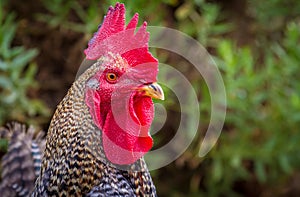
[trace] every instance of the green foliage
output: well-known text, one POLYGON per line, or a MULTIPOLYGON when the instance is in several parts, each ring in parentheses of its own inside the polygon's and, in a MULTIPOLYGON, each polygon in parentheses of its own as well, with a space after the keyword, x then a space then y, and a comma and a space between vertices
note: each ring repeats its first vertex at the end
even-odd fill
MULTIPOLYGON (((106 13, 109 6, 114 5, 118 2, 126 4, 126 11, 127 19, 129 19, 134 13, 139 12, 139 15, 144 21, 147 16, 151 16, 151 25, 156 25, 160 23, 165 15, 163 11, 156 15, 153 15, 154 11, 155 13, 162 3, 161 1, 152 1, 150 2, 145 0, 137 1, 119 1, 115 0, 100 2, 97 0, 89 0, 84 3, 79 3, 78 1, 68 0, 67 1, 61 0, 43 0, 44 7, 48 10, 48 13, 38 13, 37 15, 38 19, 48 24, 53 27, 59 27, 68 30, 90 34, 96 31, 98 26, 101 22, 105 13, 106 13), (142 13, 138 11, 143 10, 142 13)), ((165 3, 168 4, 173 4, 178 1, 170 1, 166 0, 165 3)))
POLYGON ((14 14, 9 14, 5 15, 2 9, 0 17, 0 91, 0 124, 2 124, 8 120, 17 120, 25 122, 38 122, 37 115, 47 116, 48 111, 44 104, 40 100, 31 98, 27 95, 30 90, 37 87, 38 85, 34 78, 38 67, 32 61, 39 52, 35 49, 26 49, 23 47, 11 47, 17 27, 14 21, 14 14))
POLYGON ((226 125, 229 129, 223 132, 217 149, 212 152, 209 157, 213 160, 213 164, 210 168, 210 179, 206 180, 208 188, 218 188, 217 195, 224 193, 233 194, 227 189, 233 187, 236 180, 242 180, 246 181, 250 179, 252 172, 261 184, 278 185, 300 166, 300 159, 297 148, 300 137, 298 133, 298 129, 300 125, 299 118, 300 105, 299 78, 300 68, 298 63, 300 59, 300 26, 294 23, 289 23, 282 43, 270 43, 270 47, 266 47, 263 59, 258 58, 259 54, 252 52, 249 47, 237 48, 229 40, 220 42, 218 47, 219 65, 223 72, 223 77, 227 91, 228 111, 226 118, 226 125), (252 167, 246 164, 251 163, 252 167))
POLYGON ((249 10, 253 16, 254 17, 259 21, 266 25, 270 28, 274 28, 274 24, 287 19, 291 19, 294 17, 298 17, 300 12, 300 5, 297 1, 293 0, 284 0, 286 1, 278 0, 261 1, 257 0, 250 0, 249 3, 251 5, 249 10), (270 21, 272 25, 268 25, 270 24, 270 21))
POLYGON ((90 0, 86 2, 85 6, 81 5, 78 1, 68 0, 67 1, 61 0, 43 0, 44 7, 50 12, 48 13, 41 13, 37 14, 38 19, 49 24, 50 26, 55 27, 59 27, 77 32, 82 32, 86 33, 88 32, 90 33, 96 30, 101 21, 99 16, 104 14, 99 11, 99 1, 94 0, 90 0))
POLYGON ((194 1, 190 0, 186 1, 175 10, 175 16, 178 21, 178 29, 183 32, 187 34, 196 38, 202 45, 207 46, 213 46, 218 42, 220 38, 219 36, 230 31, 232 29, 232 25, 226 21, 226 23, 222 22, 222 18, 220 16, 220 7, 216 4, 208 3, 202 0, 194 1))

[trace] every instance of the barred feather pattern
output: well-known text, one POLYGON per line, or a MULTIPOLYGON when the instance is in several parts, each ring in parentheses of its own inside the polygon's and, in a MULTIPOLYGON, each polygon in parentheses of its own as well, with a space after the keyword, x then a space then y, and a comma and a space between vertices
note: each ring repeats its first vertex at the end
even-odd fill
POLYGON ((31 197, 42 196, 90 196, 94 197, 99 196, 156 196, 156 191, 149 172, 143 158, 140 159, 133 164, 120 168, 109 162, 106 158, 103 150, 101 138, 102 133, 94 123, 85 102, 85 87, 91 77, 103 67, 101 67, 102 61, 100 59, 77 79, 69 90, 67 94, 58 106, 56 111, 52 119, 47 135, 45 152, 42 161, 41 173, 36 182, 35 188, 31 197))
POLYGON ((34 187, 34 183, 37 177, 40 170, 41 163, 42 151, 45 145, 45 140, 42 138, 44 134, 42 131, 35 135, 36 131, 31 126, 26 130, 26 126, 16 122, 11 124, 7 128, 1 127, 1 137, 9 140, 8 150, 6 154, 2 158, 1 166, 2 172, 1 177, 0 192, 1 196, 21 196, 29 196, 32 191, 34 187))

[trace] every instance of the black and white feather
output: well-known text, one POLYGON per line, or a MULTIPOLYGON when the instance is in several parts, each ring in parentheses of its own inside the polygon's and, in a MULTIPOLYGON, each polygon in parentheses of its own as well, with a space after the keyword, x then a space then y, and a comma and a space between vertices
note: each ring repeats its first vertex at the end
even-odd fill
POLYGON ((41 166, 41 162, 42 154, 45 144, 45 142, 42 138, 44 134, 43 132, 39 132, 36 136, 36 131, 32 127, 26 128, 26 126, 18 123, 12 123, 6 128, 2 127, 0 130, 1 134, 0 133, 1 138, 5 138, 9 141, 7 153, 3 156, 1 164, 1 175, 0 192, 1 196, 8 196, 12 197, 17 196, 21 197, 24 196, 29 196, 34 187, 34 184, 40 170, 41 166))

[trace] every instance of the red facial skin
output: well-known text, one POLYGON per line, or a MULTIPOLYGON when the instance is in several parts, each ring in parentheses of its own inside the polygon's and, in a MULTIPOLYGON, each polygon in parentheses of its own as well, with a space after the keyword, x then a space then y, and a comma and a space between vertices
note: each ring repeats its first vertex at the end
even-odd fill
POLYGON ((86 103, 89 109, 94 122, 102 132, 103 144, 105 154, 109 161, 116 164, 132 164, 150 150, 153 144, 152 138, 149 134, 149 130, 154 114, 154 109, 152 99, 137 92, 136 88, 145 84, 152 83, 156 81, 158 69, 158 61, 151 54, 148 49, 149 34, 146 30, 147 23, 145 21, 135 34, 135 32, 138 21, 138 14, 135 14, 126 27, 125 24, 125 9, 124 4, 117 3, 115 8, 110 7, 102 25, 94 35, 85 51, 87 59, 95 60, 102 58, 103 62, 100 71, 92 77, 98 84, 98 89, 86 88, 86 103), (114 81, 107 79, 108 73, 114 73, 118 78, 114 81))
POLYGON ((144 84, 144 82, 149 83, 154 81, 145 81, 145 74, 149 72, 148 70, 150 65, 131 67, 128 64, 126 60, 119 56, 110 55, 103 66, 107 69, 100 71, 92 78, 97 80, 99 87, 96 89, 91 89, 87 88, 86 97, 86 101, 95 124, 103 131, 102 139, 105 155, 110 162, 121 165, 133 163, 149 151, 152 147, 153 141, 149 133, 149 129, 153 119, 154 113, 154 109, 152 100, 149 96, 144 96, 140 93, 136 91, 136 88, 144 84), (108 73, 112 73, 116 75, 117 79, 113 81, 108 79, 108 73))

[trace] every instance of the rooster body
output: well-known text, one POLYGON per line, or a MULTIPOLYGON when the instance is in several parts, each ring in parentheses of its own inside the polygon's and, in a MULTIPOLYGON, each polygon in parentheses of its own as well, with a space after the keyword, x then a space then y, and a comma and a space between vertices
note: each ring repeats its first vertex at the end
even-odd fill
POLYGON ((46 140, 46 144, 41 165, 41 169, 31 196, 156 196, 156 190, 143 157, 151 148, 153 143, 149 131, 154 114, 152 98, 164 99, 162 88, 155 82, 158 70, 158 63, 148 50, 149 34, 146 30, 146 22, 135 32, 139 16, 135 14, 126 27, 125 25, 125 8, 123 4, 116 3, 115 8, 110 7, 102 25, 94 35, 85 51, 86 59, 97 61, 84 72, 73 84, 66 95, 57 107, 49 127, 46 140))
POLYGON ((140 159, 130 166, 126 166, 129 171, 117 169, 118 167, 106 160, 101 140, 93 140, 102 138, 102 134, 93 122, 87 106, 85 104, 85 84, 98 70, 103 61, 99 61, 90 68, 73 84, 68 93, 58 106, 50 125, 47 137, 47 142, 42 163, 42 169, 41 174, 37 181, 33 196, 50 196, 58 194, 61 196, 80 196, 85 193, 89 196, 155 196, 156 191, 149 173, 146 166, 144 159, 140 159))

